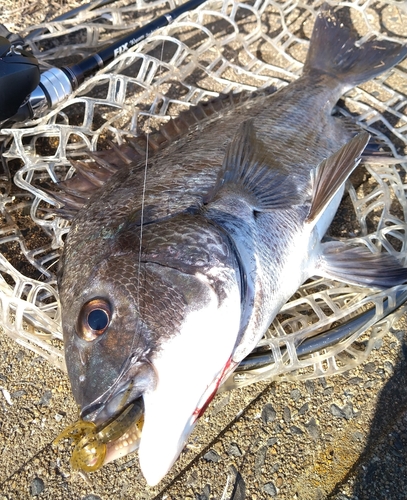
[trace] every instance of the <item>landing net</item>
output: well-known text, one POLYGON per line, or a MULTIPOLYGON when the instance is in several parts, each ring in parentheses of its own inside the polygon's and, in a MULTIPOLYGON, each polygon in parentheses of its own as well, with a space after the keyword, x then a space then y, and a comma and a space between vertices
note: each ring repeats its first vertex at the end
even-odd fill
MULTIPOLYGON (((166 28, 154 33, 130 52, 124 53, 96 76, 85 82, 69 100, 29 126, 2 130, 3 165, 0 171, 0 320, 5 332, 22 345, 45 357, 51 363, 65 371, 62 348, 61 315, 56 284, 58 261, 69 224, 45 210, 54 203, 53 198, 37 186, 52 185, 75 174, 69 160, 82 158, 87 150, 106 149, 109 140, 119 144, 127 138, 158 127, 181 110, 224 93, 270 87, 279 88, 296 79, 301 71, 314 21, 320 2, 266 0, 239 2, 225 0, 208 2, 166 28)), ((382 292, 351 286, 325 279, 316 278, 307 282, 285 306, 260 344, 259 352, 272 352, 272 360, 262 368, 236 375, 228 384, 233 387, 272 377, 308 378, 343 372, 364 360, 376 342, 406 310, 404 304, 407 287, 399 287, 382 292), (304 342, 359 317, 365 311, 372 312, 347 335, 317 344, 314 349, 304 351, 304 342)), ((406 266, 407 220, 406 184, 407 114, 407 66, 405 62, 383 76, 349 92, 338 107, 338 112, 352 117, 386 146, 400 162, 392 164, 367 164, 358 183, 348 186, 348 191, 332 229, 333 235, 364 243, 373 251, 386 251, 396 256, 406 266)), ((115 2, 108 6, 81 13, 72 19, 32 26, 23 33, 43 67, 71 64, 94 52, 109 40, 116 39, 175 7, 178 2, 140 1, 135 3, 115 2)), ((363 0, 338 4, 351 6, 351 18, 364 40, 372 35, 406 44, 407 2, 363 0)))

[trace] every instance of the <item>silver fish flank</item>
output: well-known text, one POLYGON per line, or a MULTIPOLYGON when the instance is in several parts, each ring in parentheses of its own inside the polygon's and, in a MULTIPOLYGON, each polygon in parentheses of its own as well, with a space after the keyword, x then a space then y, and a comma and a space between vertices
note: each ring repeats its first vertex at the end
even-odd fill
POLYGON ((392 67, 407 55, 407 47, 387 41, 374 39, 359 45, 331 8, 324 5, 316 20, 302 77, 274 94, 256 95, 230 104, 189 129, 146 161, 137 159, 117 170, 99 161, 67 186, 67 211, 75 212, 61 262, 59 282, 66 362, 74 396, 81 409, 81 418, 100 428, 117 420, 135 400, 144 404, 144 421, 141 439, 133 435, 130 423, 108 440, 105 463, 139 448, 140 467, 149 485, 157 484, 177 459, 196 422, 223 381, 259 341, 282 306, 306 279, 316 274, 370 287, 390 287, 407 281, 407 271, 389 254, 377 253, 339 241, 323 242, 323 237, 339 205, 346 179, 358 164, 370 136, 331 114, 335 104, 346 91, 392 67), (99 189, 82 208, 79 199, 92 183, 100 183, 99 189))

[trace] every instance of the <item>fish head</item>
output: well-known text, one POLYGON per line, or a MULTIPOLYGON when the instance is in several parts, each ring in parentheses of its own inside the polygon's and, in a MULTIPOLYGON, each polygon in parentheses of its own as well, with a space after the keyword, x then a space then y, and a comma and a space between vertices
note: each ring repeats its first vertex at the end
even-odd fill
MULTIPOLYGON (((150 249, 140 251, 132 235, 127 235, 126 244, 112 244, 108 255, 90 265, 83 259, 80 266, 71 265, 69 243, 64 258, 64 267, 60 288, 66 363, 74 396, 81 410, 81 418, 101 428, 115 420, 132 404, 142 399, 144 407, 144 420, 141 440, 126 438, 137 431, 128 427, 110 443, 106 462, 128 454, 138 447, 141 469, 149 484, 153 485, 160 481, 178 457, 198 417, 216 391, 226 372, 232 369, 231 358, 240 327, 240 287, 239 266, 223 235, 212 228, 194 227, 195 237, 186 242, 187 223, 183 222, 181 241, 169 243, 168 237, 158 239, 165 242, 166 251, 154 242, 158 228, 146 228, 143 242, 150 249), (199 241, 206 242, 206 247, 201 251, 199 241)), ((176 232, 171 237, 176 240, 176 232)))
POLYGON ((143 292, 136 281, 147 274, 143 266, 132 266, 131 255, 122 255, 105 259, 83 280, 83 291, 68 301, 62 293, 61 298, 66 363, 73 393, 76 401, 80 407, 82 418, 97 412, 99 420, 103 419, 103 413, 114 414, 120 406, 120 395, 123 391, 126 401, 141 395, 146 387, 154 387, 156 376, 149 359, 152 348, 148 321, 143 321, 142 313, 146 314, 148 310, 143 292), (144 302, 142 308, 137 302, 136 294, 141 294, 144 302), (105 406, 108 398, 110 403, 110 409, 105 406))

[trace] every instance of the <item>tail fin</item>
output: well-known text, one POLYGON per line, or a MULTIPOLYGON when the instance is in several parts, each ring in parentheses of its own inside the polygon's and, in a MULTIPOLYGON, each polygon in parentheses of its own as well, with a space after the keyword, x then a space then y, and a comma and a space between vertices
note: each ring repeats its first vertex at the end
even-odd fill
POLYGON ((337 15, 329 5, 325 3, 321 8, 316 20, 311 38, 309 49, 303 72, 304 74, 317 72, 330 74, 338 79, 342 83, 341 88, 343 92, 378 75, 394 66, 407 56, 407 46, 385 40, 370 39, 358 47, 355 43, 357 40, 348 28, 342 24, 337 15))

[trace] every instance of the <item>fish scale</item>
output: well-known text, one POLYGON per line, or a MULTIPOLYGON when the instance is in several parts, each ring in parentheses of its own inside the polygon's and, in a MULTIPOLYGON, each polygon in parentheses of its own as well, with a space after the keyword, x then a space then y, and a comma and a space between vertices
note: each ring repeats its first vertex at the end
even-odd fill
MULTIPOLYGON (((352 130, 331 112, 343 92, 395 65, 407 55, 407 47, 386 41, 371 40, 359 45, 331 7, 324 5, 317 17, 303 74, 297 81, 274 93, 231 102, 230 108, 220 103, 191 112, 191 126, 186 131, 187 115, 157 134, 152 156, 131 160, 131 150, 113 148, 121 168, 110 176, 101 170, 100 178, 105 177, 102 187, 92 186, 88 197, 80 178, 66 184, 77 208, 62 256, 59 280, 66 362, 74 396, 81 409, 81 419, 95 423, 96 432, 109 423, 115 437, 133 432, 131 424, 122 424, 120 417, 129 406, 143 402, 145 414, 141 440, 125 447, 118 437, 105 444, 105 463, 135 450, 139 444, 140 467, 149 484, 155 485, 175 462, 196 422, 223 381, 254 348, 282 306, 305 280, 316 274, 363 286, 388 287, 407 282, 407 270, 391 255, 349 245, 344 241, 323 242, 323 237, 339 205, 346 180, 359 163, 370 137, 367 132, 352 130)), ((75 211, 67 196, 68 211, 75 211)), ((101 155, 102 162, 108 162, 108 155, 101 155)))

